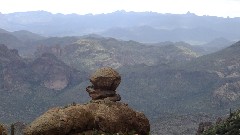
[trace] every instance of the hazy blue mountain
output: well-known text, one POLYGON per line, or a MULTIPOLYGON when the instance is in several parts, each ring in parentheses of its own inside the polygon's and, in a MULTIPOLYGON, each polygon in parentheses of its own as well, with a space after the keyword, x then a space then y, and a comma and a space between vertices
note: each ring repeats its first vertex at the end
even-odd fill
POLYGON ((156 28, 149 26, 138 26, 140 27, 120 28, 113 28, 103 33, 103 35, 112 37, 126 40, 131 39, 136 41, 145 42, 153 42, 151 43, 162 41, 185 41, 189 42, 194 41, 209 41, 215 38, 222 36, 229 37, 225 33, 218 30, 214 30, 210 28, 199 28, 201 27, 193 28, 180 28, 182 27, 171 29, 162 29, 156 28), (207 34, 204 33, 209 33, 207 34))
POLYGON ((19 39, 10 33, 0 33, 0 44, 7 44, 8 46, 9 47, 13 49, 13 48, 18 49, 23 47, 24 45, 24 43, 19 39))
POLYGON ((39 35, 25 30, 19 30, 21 31, 16 31, 12 32, 12 35, 16 36, 16 37, 24 42, 31 42, 39 40, 46 38, 44 37, 39 35))
POLYGON ((170 40, 175 41, 202 42, 207 42, 216 38, 223 37, 230 40, 235 40, 239 38, 240 22, 240 18, 225 18, 210 16, 199 16, 190 13, 184 14, 163 14, 151 12, 132 12, 118 11, 113 13, 92 15, 92 14, 83 15, 71 14, 66 15, 62 14, 53 14, 43 11, 33 11, 31 12, 22 12, 6 14, 1 14, 0 27, 10 31, 16 31, 24 29, 25 30, 43 35, 52 36, 77 36, 95 33, 102 34, 121 39, 134 40, 144 42, 157 42, 170 40))
POLYGON ((197 47, 200 47, 204 49, 205 53, 206 54, 207 54, 211 53, 216 52, 229 46, 233 44, 235 42, 226 39, 224 38, 217 38, 205 44, 200 45, 197 47))
POLYGON ((188 43, 182 41, 178 42, 164 41, 166 42, 151 43, 146 43, 146 45, 161 46, 172 45, 176 46, 180 48, 190 49, 191 50, 197 54, 199 56, 203 55, 207 53, 207 51, 204 47, 199 45, 200 46, 195 45, 192 45, 188 43))
POLYGON ((0 28, 0 33, 11 33, 5 30, 0 28))
POLYGON ((34 50, 36 46, 34 46, 35 44, 38 40, 42 40, 46 38, 40 35, 24 30, 16 31, 12 32, 4 30, 5 29, 0 29, 0 44, 4 44, 8 46, 9 48, 16 49, 21 53, 19 54, 24 54, 29 53, 34 50), (34 45, 33 43, 34 41, 34 45))

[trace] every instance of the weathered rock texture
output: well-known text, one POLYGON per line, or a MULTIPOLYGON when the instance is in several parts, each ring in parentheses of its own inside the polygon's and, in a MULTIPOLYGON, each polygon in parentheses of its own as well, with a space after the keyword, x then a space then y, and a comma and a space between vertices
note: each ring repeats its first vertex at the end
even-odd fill
POLYGON ((40 57, 35 60, 31 63, 31 69, 33 73, 36 77, 35 76, 36 81, 40 83, 44 86, 49 89, 56 90, 62 90, 66 88, 68 86, 72 84, 77 84, 80 82, 81 78, 82 75, 76 70, 70 67, 61 61, 55 56, 53 54, 49 54, 45 53, 40 57))
POLYGON ((91 82, 94 86, 94 88, 99 89, 116 90, 116 89, 120 83, 121 81, 121 77, 118 72, 113 69, 109 67, 105 67, 101 68, 95 71, 95 73, 91 76, 90 80, 91 82))
POLYGON ((90 78, 90 82, 94 85, 86 87, 86 90, 89 94, 92 99, 94 100, 103 99, 107 98, 112 101, 120 101, 121 99, 120 95, 118 94, 116 94, 116 90, 119 85, 121 81, 121 77, 118 72, 113 69, 109 67, 105 67, 97 70, 96 71, 90 78))
POLYGON ((59 108, 59 107, 51 109, 31 123, 24 131, 24 135, 73 135, 85 133, 95 133, 96 131, 99 133, 108 133, 112 134, 117 133, 127 134, 130 133, 134 133, 142 135, 146 135, 149 133, 150 129, 149 121, 148 120, 143 113, 137 112, 128 107, 127 105, 119 102, 114 102, 107 100, 97 100, 84 105, 79 104, 70 106, 63 108, 59 108))

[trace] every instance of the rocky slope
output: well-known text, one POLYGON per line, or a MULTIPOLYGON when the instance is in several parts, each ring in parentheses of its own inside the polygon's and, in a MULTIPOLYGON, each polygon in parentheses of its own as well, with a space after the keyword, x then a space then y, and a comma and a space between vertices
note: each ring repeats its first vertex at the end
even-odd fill
MULTIPOLYGON (((240 69, 238 65, 240 57, 238 52, 240 48, 239 41, 231 46, 218 52, 194 59, 192 61, 171 66, 169 65, 161 65, 149 67, 145 66, 140 67, 136 66, 129 68, 122 67, 119 71, 123 73, 122 83, 120 90, 129 92, 125 96, 123 91, 119 93, 124 96, 123 100, 126 100, 131 103, 134 107, 138 108, 152 118, 155 118, 159 116, 164 117, 165 113, 169 113, 177 115, 181 114, 185 115, 194 114, 201 112, 208 114, 222 115, 229 112, 229 108, 235 108, 239 106, 239 78, 238 74, 240 69), (131 91, 128 90, 131 85, 131 91), (140 101, 141 105, 138 105, 140 101)), ((168 126, 165 124, 168 129, 172 131, 177 126, 168 126)), ((172 123, 169 118, 169 123, 172 123)))
POLYGON ((60 92, 63 93, 68 89, 75 87, 81 83, 87 77, 85 72, 80 72, 75 69, 71 68, 61 61, 57 59, 57 57, 51 54, 44 54, 40 57, 32 61, 28 61, 24 59, 19 56, 16 50, 8 49, 5 45, 1 45, 0 48, 1 49, 0 54, 0 82, 1 102, 0 106, 1 110, 0 112, 1 116, 1 120, 5 121, 18 120, 30 118, 39 111, 48 106, 52 104, 55 104, 54 101, 55 98, 59 98, 56 94, 60 92))
POLYGON ((74 40, 74 43, 54 46, 55 42, 48 46, 41 46, 36 53, 36 58, 32 61, 27 61, 23 59, 18 55, 16 50, 10 50, 3 46, 2 47, 0 63, 1 75, 0 77, 1 91, 0 97, 1 101, 0 110, 1 121, 26 120, 30 120, 37 116, 42 112, 46 111, 49 107, 75 102, 85 102, 87 98, 84 88, 88 85, 86 81, 87 72, 99 67, 106 66, 111 66, 118 69, 122 77, 122 83, 119 88, 119 93, 122 95, 123 101, 127 101, 129 105, 143 112, 153 120, 162 115, 170 113, 174 114, 183 115, 190 113, 194 114, 201 112, 217 114, 223 114, 227 112, 230 107, 234 108, 239 105, 239 64, 240 56, 238 52, 240 47, 239 42, 225 49, 218 52, 197 58, 197 54, 183 47, 173 45, 159 46, 146 46, 137 42, 131 41, 120 41, 112 38, 90 37, 74 40), (71 66, 79 70, 72 69, 71 66))
POLYGON ((240 134, 239 127, 240 129, 240 123, 239 125, 240 117, 240 110, 236 110, 235 112, 230 112, 229 116, 228 117, 224 119, 225 118, 221 119, 223 118, 218 118, 215 124, 211 124, 208 128, 203 128, 203 130, 199 132, 199 129, 198 131, 198 135, 214 135, 218 134, 223 135, 235 135, 240 134))
POLYGON ((198 58, 192 61, 183 67, 185 68, 183 69, 194 70, 200 70, 216 74, 221 80, 218 85, 217 88, 215 88, 213 92, 213 96, 222 102, 222 103, 236 101, 239 99, 239 91, 240 71, 240 65, 237 63, 240 63, 240 57, 239 53, 240 49, 240 42, 237 42, 231 46, 218 52, 198 58))
POLYGON ((133 41, 122 41, 111 38, 98 38, 90 37, 88 38, 83 38, 79 40, 72 44, 68 45, 64 47, 58 46, 43 46, 39 47, 35 54, 38 56, 45 52, 53 53, 61 59, 66 63, 78 69, 88 69, 93 70, 100 67, 105 66, 109 66, 115 68, 119 68, 124 66, 128 66, 137 65, 141 64, 149 66, 160 64, 173 63, 175 62, 188 61, 198 56, 198 54, 190 49, 186 47, 182 46, 176 46, 173 44, 162 46, 149 46, 133 41))
POLYGON ((23 30, 11 32, 7 31, 3 29, 0 29, 0 44, 4 44, 8 46, 9 48, 13 49, 17 49, 21 54, 30 53, 36 47, 32 45, 32 42, 35 42, 39 40, 43 40, 45 37, 39 35, 28 31, 23 30))

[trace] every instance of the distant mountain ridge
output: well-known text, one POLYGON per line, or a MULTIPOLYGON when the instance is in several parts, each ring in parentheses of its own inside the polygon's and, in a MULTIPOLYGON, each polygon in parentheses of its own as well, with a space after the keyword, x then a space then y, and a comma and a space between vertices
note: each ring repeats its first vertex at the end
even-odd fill
POLYGON ((11 32, 7 31, 3 29, 0 29, 0 44, 4 44, 8 46, 9 48, 13 49, 17 49, 20 53, 27 52, 33 48, 35 48, 32 46, 28 46, 33 42, 35 42, 42 39, 47 38, 42 36, 28 31, 23 30, 11 32))
POLYGON ((151 12, 132 12, 118 11, 113 13, 92 15, 92 14, 83 15, 71 14, 66 15, 60 14, 53 14, 43 11, 33 11, 31 12, 21 12, 1 15, 0 27, 10 31, 26 30, 46 36, 78 36, 95 33, 96 34, 102 34, 106 36, 127 40, 135 40, 141 42, 160 42, 169 40, 176 41, 208 42, 215 38, 224 37, 230 40, 237 40, 239 36, 240 26, 240 18, 225 18, 210 16, 200 16, 190 13, 180 15, 176 14, 163 14, 151 12))
POLYGON ((189 61, 199 56, 195 51, 191 50, 191 47, 186 47, 179 44, 178 46, 173 43, 164 45, 165 46, 160 46, 146 45, 138 42, 132 41, 125 41, 117 40, 113 38, 107 38, 83 37, 72 43, 68 45, 63 46, 59 45, 55 45, 51 46, 52 45, 39 46, 35 53, 36 56, 39 56, 43 53, 51 53, 57 56, 66 63, 78 69, 93 70, 105 66, 109 66, 115 68, 119 68, 125 66, 141 65, 142 64, 147 66, 151 66, 160 64, 167 64, 176 62, 189 61))

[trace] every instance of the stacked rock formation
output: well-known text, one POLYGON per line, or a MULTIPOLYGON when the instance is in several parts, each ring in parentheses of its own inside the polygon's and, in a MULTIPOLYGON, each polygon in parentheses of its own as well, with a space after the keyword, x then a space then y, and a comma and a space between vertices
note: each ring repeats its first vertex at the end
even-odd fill
POLYGON ((148 135, 150 131, 150 126, 149 121, 143 113, 134 110, 130 108, 127 104, 115 101, 120 101, 120 95, 116 94, 116 89, 120 83, 121 79, 120 75, 116 71, 111 68, 101 68, 94 73, 90 79, 93 85, 86 88, 93 100, 88 103, 83 105, 79 104, 73 104, 69 106, 61 108, 61 107, 52 108, 45 113, 34 121, 24 129, 24 135, 77 135, 90 134, 88 135, 97 134, 114 134, 118 133, 120 135, 132 134, 143 135, 148 135))
POLYGON ((86 87, 86 90, 89 94, 92 99, 92 100, 105 99, 109 99, 110 101, 114 101, 114 102, 122 100, 119 94, 116 94, 116 89, 119 85, 121 81, 121 77, 118 72, 113 69, 109 67, 105 67, 97 70, 96 71, 90 78, 90 82, 94 85, 86 87))

